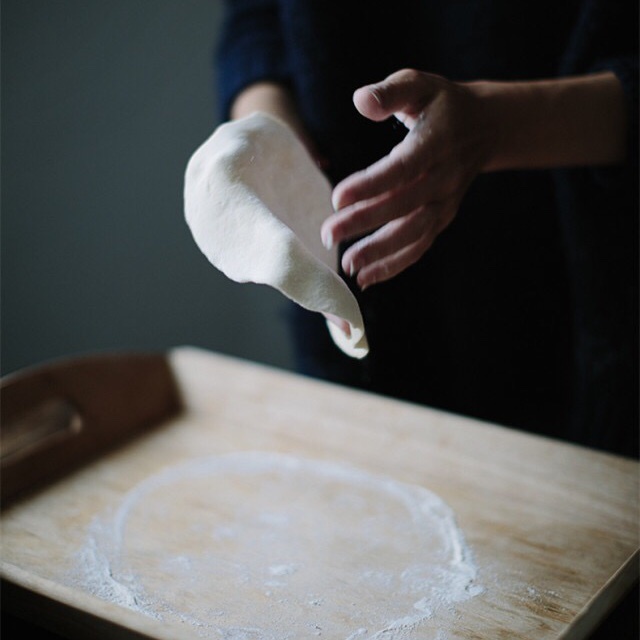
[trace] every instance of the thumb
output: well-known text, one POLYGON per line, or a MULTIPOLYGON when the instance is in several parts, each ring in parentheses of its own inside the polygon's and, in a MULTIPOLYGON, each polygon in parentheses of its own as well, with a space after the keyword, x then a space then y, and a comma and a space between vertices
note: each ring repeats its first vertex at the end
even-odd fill
POLYGON ((413 115, 425 106, 433 96, 433 88, 428 80, 427 74, 409 69, 396 72, 380 82, 362 87, 356 90, 353 96, 354 105, 359 112, 368 119, 375 121, 382 121, 395 114, 413 115))

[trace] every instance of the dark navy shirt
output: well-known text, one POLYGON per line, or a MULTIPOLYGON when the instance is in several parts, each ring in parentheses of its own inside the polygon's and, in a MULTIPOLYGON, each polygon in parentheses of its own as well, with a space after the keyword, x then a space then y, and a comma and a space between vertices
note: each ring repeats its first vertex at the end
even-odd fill
POLYGON ((638 100, 637 2, 616 0, 514 2, 510 0, 461 0, 377 3, 346 0, 336 3, 319 0, 229 0, 216 59, 221 118, 226 118, 235 95, 257 80, 275 80, 291 88, 306 126, 321 152, 329 159, 327 174, 333 183, 384 156, 407 132, 396 122, 372 123, 358 114, 352 103, 353 90, 409 66, 457 80, 526 80, 612 70, 622 82, 629 112, 629 157, 625 167, 567 169, 560 171, 507 171, 479 176, 466 194, 456 219, 418 263, 390 281, 356 293, 362 309, 371 351, 363 361, 350 360, 333 346, 321 316, 292 306, 292 328, 300 372, 415 402, 637 457, 638 419, 638 184, 637 118, 638 100))

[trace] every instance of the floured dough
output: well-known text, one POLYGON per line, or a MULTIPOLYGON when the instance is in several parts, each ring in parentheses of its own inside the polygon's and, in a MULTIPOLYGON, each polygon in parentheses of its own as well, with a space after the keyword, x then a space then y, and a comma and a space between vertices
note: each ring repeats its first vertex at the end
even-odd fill
POLYGON ((220 125, 209 139, 193 154, 187 166, 184 189, 185 215, 196 244, 213 265, 234 281, 265 284, 273 287, 306 309, 336 316, 347 321, 351 327, 349 337, 331 322, 327 322, 333 340, 346 354, 360 359, 369 353, 363 319, 356 299, 337 272, 337 251, 327 251, 321 243, 320 226, 332 210, 330 185, 295 134, 283 123, 265 114, 258 112, 245 118, 220 125))

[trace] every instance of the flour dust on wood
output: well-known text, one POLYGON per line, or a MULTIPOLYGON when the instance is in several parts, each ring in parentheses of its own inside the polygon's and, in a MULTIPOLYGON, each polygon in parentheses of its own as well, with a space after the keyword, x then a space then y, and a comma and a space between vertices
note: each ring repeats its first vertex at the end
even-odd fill
POLYGON ((442 637, 436 626, 438 611, 467 600, 483 590, 477 583, 477 570, 450 508, 435 493, 342 465, 263 452, 245 452, 192 460, 162 471, 132 488, 115 511, 94 519, 79 555, 74 582, 93 594, 160 620, 184 623, 202 637, 236 640, 279 640, 323 637, 332 640, 361 640, 442 637))

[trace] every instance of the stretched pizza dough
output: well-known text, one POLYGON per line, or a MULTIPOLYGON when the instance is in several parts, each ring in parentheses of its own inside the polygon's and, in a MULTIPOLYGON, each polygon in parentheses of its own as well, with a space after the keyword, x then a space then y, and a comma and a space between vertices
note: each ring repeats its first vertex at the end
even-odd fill
POLYGON ((321 242, 320 227, 332 210, 330 184, 319 170, 296 135, 283 123, 263 113, 257 112, 245 118, 220 125, 213 134, 193 155, 187 165, 184 189, 185 217, 197 245, 211 263, 235 282, 252 282, 272 286, 304 308, 345 319, 351 328, 349 337, 331 322, 326 323, 336 345, 349 356, 361 359, 369 352, 363 319, 356 299, 337 271, 337 251, 325 249, 321 242))

